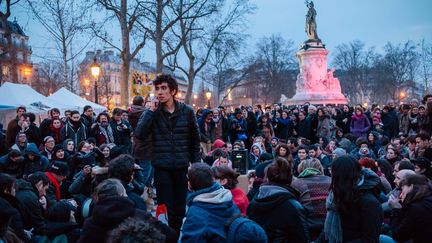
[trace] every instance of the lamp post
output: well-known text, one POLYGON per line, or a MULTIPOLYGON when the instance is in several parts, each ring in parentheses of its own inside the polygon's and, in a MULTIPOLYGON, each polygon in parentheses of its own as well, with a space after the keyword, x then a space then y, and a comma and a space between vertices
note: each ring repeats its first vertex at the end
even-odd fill
POLYGON ((95 103, 98 104, 98 80, 100 73, 100 66, 96 61, 96 57, 92 60, 94 61, 90 66, 91 73, 95 80, 94 86, 95 92, 95 103))
POLYGON ((210 108, 210 103, 211 95, 212 95, 210 91, 207 91, 206 93, 206 97, 208 102, 207 103, 207 108, 210 108))

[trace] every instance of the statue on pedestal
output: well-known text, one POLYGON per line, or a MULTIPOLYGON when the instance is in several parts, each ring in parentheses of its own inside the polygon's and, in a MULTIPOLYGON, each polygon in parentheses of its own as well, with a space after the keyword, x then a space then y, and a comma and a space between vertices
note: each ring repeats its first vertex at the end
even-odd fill
POLYGON ((316 40, 320 42, 320 40, 318 37, 317 33, 316 16, 317 14, 315 8, 314 10, 314 5, 312 1, 310 2, 306 1, 306 4, 309 10, 306 16, 306 28, 305 30, 308 36, 309 40, 316 40))

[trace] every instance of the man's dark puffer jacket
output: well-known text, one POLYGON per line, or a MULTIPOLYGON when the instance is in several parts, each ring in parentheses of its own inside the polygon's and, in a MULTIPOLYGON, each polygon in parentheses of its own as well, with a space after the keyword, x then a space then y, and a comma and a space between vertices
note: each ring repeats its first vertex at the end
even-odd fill
POLYGON ((164 111, 161 105, 154 113, 150 110, 146 110, 140 120, 136 129, 136 134, 139 139, 144 139, 151 131, 152 135, 152 143, 153 147, 152 166, 164 169, 179 169, 188 167, 189 162, 200 162, 200 149, 199 144, 200 140, 198 127, 195 115, 193 109, 189 106, 175 101, 175 110, 171 115, 164 111))

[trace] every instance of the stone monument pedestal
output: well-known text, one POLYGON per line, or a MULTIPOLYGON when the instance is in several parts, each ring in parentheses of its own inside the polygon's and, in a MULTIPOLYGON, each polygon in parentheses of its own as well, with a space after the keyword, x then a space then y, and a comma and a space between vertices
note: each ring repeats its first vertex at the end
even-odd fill
POLYGON ((308 102, 312 104, 346 104, 347 100, 341 91, 341 88, 339 80, 333 76, 334 69, 327 71, 327 56, 328 52, 323 44, 318 40, 309 40, 304 43, 296 54, 299 64, 300 72, 297 77, 296 86, 296 94, 290 99, 283 103, 287 105, 300 105, 308 102))

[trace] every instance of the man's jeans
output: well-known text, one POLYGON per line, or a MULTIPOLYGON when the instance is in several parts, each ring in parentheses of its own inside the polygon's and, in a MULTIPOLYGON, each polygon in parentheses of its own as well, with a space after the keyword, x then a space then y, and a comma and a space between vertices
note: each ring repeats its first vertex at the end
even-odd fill
POLYGON ((152 187, 153 173, 153 168, 150 160, 138 160, 138 163, 139 165, 142 169, 142 173, 144 178, 144 182, 146 187, 152 187))

